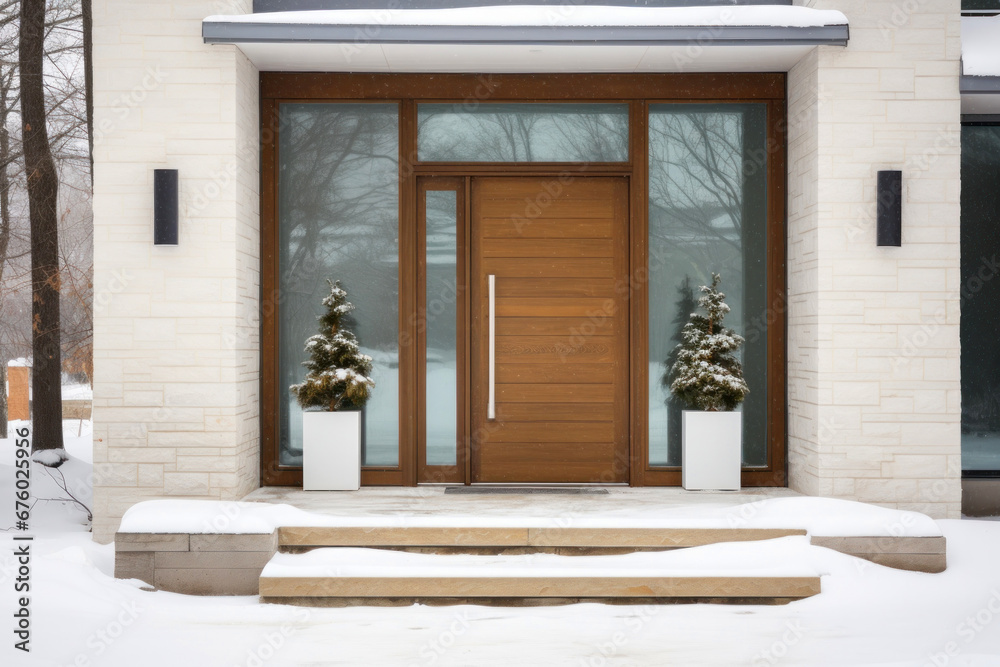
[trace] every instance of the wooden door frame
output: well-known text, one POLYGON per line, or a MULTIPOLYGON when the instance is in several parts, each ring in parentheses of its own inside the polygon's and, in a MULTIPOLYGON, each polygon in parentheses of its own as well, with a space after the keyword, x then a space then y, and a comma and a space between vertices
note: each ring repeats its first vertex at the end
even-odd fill
MULTIPOLYGON (((417 341, 417 178, 423 176, 554 175, 581 168, 589 175, 626 175, 630 182, 630 420, 630 485, 635 486, 679 486, 680 468, 648 466, 648 293, 644 279, 648 255, 647 184, 647 124, 649 103, 759 103, 767 105, 767 188, 768 374, 768 466, 743 470, 742 481, 744 486, 784 486, 786 482, 786 168, 786 75, 782 73, 712 74, 528 74, 520 75, 287 73, 266 71, 260 74, 261 108, 261 394, 261 479, 262 485, 301 486, 301 467, 278 466, 277 313, 281 301, 278 289, 277 189, 279 105, 284 102, 395 102, 399 106, 400 341, 417 341), (501 102, 616 102, 629 104, 629 163, 422 163, 417 159, 416 106, 418 102, 476 103, 501 102)), ((399 466, 362 468, 362 483, 366 485, 417 485, 418 426, 417 399, 423 377, 415 345, 400 345, 399 466)), ((466 459, 464 480, 471 479, 466 459)))

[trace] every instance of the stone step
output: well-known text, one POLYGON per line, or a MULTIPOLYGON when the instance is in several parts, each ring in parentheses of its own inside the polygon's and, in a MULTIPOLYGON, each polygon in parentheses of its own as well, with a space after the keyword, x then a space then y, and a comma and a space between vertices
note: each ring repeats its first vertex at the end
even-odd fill
POLYGON ((278 531, 279 549, 283 551, 301 551, 319 547, 366 547, 396 549, 418 548, 448 552, 465 549, 474 552, 478 550, 559 550, 566 553, 576 550, 591 550, 598 553, 602 550, 661 550, 694 547, 720 543, 767 540, 781 537, 806 535, 803 529, 750 529, 538 526, 479 527, 471 526, 367 526, 308 527, 281 527, 278 531))
POLYGON ((431 602, 481 602, 491 604, 538 604, 589 600, 609 602, 701 601, 782 603, 819 594, 821 577, 797 555, 810 547, 807 538, 794 537, 747 544, 718 544, 681 550, 594 556, 567 556, 539 553, 524 555, 445 555, 350 547, 318 548, 306 553, 277 553, 263 569, 258 587, 263 601, 296 604, 353 604, 431 602))

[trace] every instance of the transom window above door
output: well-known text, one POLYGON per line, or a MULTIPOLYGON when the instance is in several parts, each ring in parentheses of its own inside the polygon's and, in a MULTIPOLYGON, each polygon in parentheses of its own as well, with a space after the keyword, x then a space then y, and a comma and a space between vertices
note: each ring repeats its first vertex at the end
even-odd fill
POLYGON ((418 160, 425 162, 611 162, 616 163, 629 161, 629 104, 589 103, 479 103, 474 101, 459 103, 420 103, 417 108, 418 160))

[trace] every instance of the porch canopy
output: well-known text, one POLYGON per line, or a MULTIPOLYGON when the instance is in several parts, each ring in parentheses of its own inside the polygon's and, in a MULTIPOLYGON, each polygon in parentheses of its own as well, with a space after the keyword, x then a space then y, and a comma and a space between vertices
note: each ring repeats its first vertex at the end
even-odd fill
POLYGON ((253 14, 211 16, 203 20, 203 40, 209 44, 236 44, 261 71, 442 72, 639 72, 786 71, 815 45, 846 45, 850 31, 843 13, 790 5, 791 0, 760 4, 755 0, 615 0, 576 0, 573 4, 548 0, 521 0, 520 5, 500 0, 456 0, 446 3, 418 0, 403 2, 368 0, 256 0, 253 14))

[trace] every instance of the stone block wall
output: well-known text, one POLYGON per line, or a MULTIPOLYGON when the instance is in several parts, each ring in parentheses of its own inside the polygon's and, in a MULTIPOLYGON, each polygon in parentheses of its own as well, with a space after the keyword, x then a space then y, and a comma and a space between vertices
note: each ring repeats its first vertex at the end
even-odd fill
POLYGON ((957 517, 961 498, 959 315, 961 295, 959 255, 960 131, 959 68, 959 0, 817 0, 808 6, 843 11, 851 23, 848 47, 817 47, 789 72, 788 369, 790 486, 799 491, 922 511, 936 517, 957 517), (903 171, 902 247, 877 247, 875 237, 876 175, 879 170, 903 171))
POLYGON ((110 541, 126 508, 141 500, 160 497, 240 498, 259 484, 258 433, 259 167, 258 72, 236 47, 203 45, 200 21, 211 14, 249 12, 251 1, 159 0, 139 3, 126 0, 94 0, 95 135, 95 320, 94 467, 95 539, 110 541), (154 168, 179 169, 180 239, 177 248, 152 245, 152 180, 154 168))

